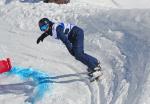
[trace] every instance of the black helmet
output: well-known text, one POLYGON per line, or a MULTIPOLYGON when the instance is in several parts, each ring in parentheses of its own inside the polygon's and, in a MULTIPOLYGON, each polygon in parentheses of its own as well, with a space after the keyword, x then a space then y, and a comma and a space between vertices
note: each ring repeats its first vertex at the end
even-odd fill
POLYGON ((49 29, 49 27, 53 25, 55 23, 51 22, 48 18, 42 18, 39 22, 39 26, 41 31, 45 31, 49 29))

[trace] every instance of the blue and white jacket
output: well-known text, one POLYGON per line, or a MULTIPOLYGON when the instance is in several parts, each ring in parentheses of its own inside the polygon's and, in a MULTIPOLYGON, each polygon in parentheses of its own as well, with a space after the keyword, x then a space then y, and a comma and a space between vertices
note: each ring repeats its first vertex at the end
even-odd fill
POLYGON ((63 29, 63 31, 60 31, 68 38, 70 32, 75 25, 64 23, 58 23, 60 24, 55 23, 54 25, 53 23, 52 30, 52 37, 56 38, 54 39, 59 39, 59 35, 61 34, 58 34, 59 31, 63 29))
POLYGON ((42 37, 42 42, 43 40, 43 39, 49 35, 50 35, 54 38, 56 39, 60 39, 65 45, 70 53, 73 55, 72 46, 72 44, 70 40, 69 41, 69 36, 73 35, 71 33, 70 35, 71 31, 75 25, 63 23, 58 23, 60 24, 54 23, 51 28, 52 29, 50 29, 42 34, 40 37, 42 37))

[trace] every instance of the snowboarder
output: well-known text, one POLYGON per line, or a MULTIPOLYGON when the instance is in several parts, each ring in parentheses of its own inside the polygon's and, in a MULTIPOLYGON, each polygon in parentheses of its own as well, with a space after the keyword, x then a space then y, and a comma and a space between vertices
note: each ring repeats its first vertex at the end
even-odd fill
POLYGON ((64 44, 72 56, 73 56, 78 60, 84 64, 88 66, 89 76, 94 77, 92 76, 97 76, 101 74, 101 69, 100 62, 95 58, 85 53, 84 52, 84 31, 79 27, 71 24, 61 23, 55 23, 51 21, 47 18, 42 18, 39 22, 39 26, 40 30, 44 32, 37 40, 37 44, 40 44, 38 43, 43 42, 44 38, 48 37, 46 36, 51 36, 56 39, 60 39, 64 44))

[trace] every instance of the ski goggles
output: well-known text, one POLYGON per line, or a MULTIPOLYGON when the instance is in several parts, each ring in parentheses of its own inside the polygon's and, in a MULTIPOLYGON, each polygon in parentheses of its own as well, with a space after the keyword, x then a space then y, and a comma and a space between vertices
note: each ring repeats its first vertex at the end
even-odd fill
POLYGON ((49 27, 49 25, 47 24, 43 24, 45 25, 40 25, 40 30, 43 31, 47 31, 49 27))

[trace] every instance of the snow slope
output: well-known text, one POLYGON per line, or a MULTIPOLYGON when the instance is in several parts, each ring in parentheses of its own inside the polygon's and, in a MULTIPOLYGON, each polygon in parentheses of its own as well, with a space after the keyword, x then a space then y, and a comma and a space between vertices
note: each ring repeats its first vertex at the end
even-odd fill
POLYGON ((150 7, 150 1, 148 0, 112 0, 114 3, 115 4, 119 7, 129 9, 134 9, 132 8, 136 9, 134 8, 138 9, 136 8, 140 9, 138 8, 142 9, 146 9, 144 8, 149 9, 150 7))
MULTIPOLYGON (((0 3, 0 55, 1 58, 7 57, 11 57, 15 66, 21 66, 29 68, 34 68, 47 74, 50 76, 50 81, 53 81, 53 89, 45 93, 44 98, 37 102, 37 104, 149 104, 150 100, 150 94, 149 90, 150 86, 150 37, 150 24, 149 20, 150 14, 150 10, 136 10, 108 9, 108 7, 115 7, 110 1, 106 2, 102 0, 98 0, 103 4, 94 4, 89 1, 82 0, 82 1, 77 0, 73 1, 69 4, 60 6, 56 4, 44 4, 41 2, 31 3, 31 1, 21 2, 18 0, 8 1, 10 0, 2 0, 0 3), (42 17, 48 17, 57 22, 61 21, 74 23, 82 27, 85 31, 85 51, 94 56, 100 60, 104 71, 104 75, 98 83, 90 83, 87 78, 86 74, 86 66, 76 60, 70 55, 68 53, 64 45, 59 41, 48 38, 41 44, 37 45, 36 40, 41 33, 38 28, 38 20, 42 17), (104 6, 109 3, 111 4, 108 6, 104 6)), ((31 89, 22 89, 20 93, 12 88, 9 93, 3 92, 0 93, 0 101, 4 104, 12 104, 12 102, 18 104, 24 104, 26 99, 31 96, 25 92, 31 89), (11 93, 14 91, 19 93, 11 93)), ((18 88, 18 83, 22 83, 21 86, 26 86, 21 79, 16 76, 9 76, 6 74, 0 76, 0 89, 5 85, 10 87, 13 83, 18 88)))

